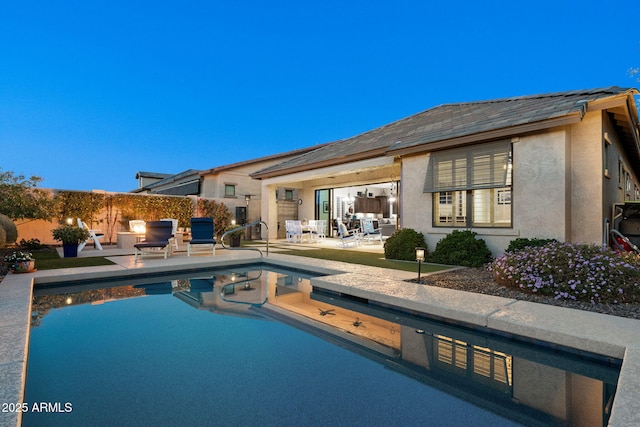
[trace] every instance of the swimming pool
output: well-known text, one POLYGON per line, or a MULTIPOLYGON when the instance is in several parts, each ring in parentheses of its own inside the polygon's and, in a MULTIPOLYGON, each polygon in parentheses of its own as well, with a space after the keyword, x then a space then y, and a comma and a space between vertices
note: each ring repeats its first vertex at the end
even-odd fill
POLYGON ((343 299, 312 291, 308 274, 301 271, 267 271, 248 267, 151 278, 120 286, 80 284, 83 292, 59 295, 47 289, 37 300, 31 337, 28 378, 25 402, 55 402, 60 411, 24 414, 24 425, 88 425, 121 423, 131 425, 217 424, 266 425, 379 425, 391 423, 437 425, 516 425, 513 418, 525 424, 556 423, 551 414, 588 411, 594 417, 592 408, 567 409, 566 403, 549 398, 549 391, 562 386, 565 396, 588 390, 588 397, 600 396, 601 420, 614 390, 618 372, 613 368, 541 350, 381 308, 365 307, 356 300, 343 299), (530 394, 530 381, 539 382, 544 378, 543 389, 530 394))

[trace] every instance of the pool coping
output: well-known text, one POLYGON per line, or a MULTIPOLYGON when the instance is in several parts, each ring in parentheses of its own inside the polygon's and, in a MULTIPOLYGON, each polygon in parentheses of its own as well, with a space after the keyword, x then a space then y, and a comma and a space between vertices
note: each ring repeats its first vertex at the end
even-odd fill
MULTIPOLYGON (((497 331, 501 333, 517 335, 623 360, 609 425, 617 427, 640 425, 640 320, 631 319, 499 297, 415 284, 404 280, 416 277, 414 273, 304 257, 304 268, 323 271, 327 275, 312 279, 312 285, 333 291, 420 313, 497 331)), ((0 403, 22 403, 26 376, 33 284, 44 284, 62 280, 79 280, 100 277, 122 277, 131 275, 206 268, 231 264, 256 262, 261 260, 260 254, 248 251, 229 252, 211 257, 172 257, 168 259, 150 259, 138 262, 133 262, 133 256, 111 257, 116 264, 108 266, 41 271, 29 274, 9 274, 0 284, 0 393, 0 403)), ((264 261, 280 266, 300 268, 301 257, 271 253, 264 261)), ((0 427, 19 426, 21 422, 21 412, 0 412, 0 427)))

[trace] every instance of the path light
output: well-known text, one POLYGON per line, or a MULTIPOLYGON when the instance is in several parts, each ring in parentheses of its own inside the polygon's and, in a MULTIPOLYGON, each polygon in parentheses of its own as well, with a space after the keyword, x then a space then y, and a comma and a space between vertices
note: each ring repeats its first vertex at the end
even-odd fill
POLYGON ((415 250, 416 255, 416 259, 418 262, 418 283, 420 283, 421 269, 421 264, 425 259, 425 248, 420 247, 416 247, 415 250))

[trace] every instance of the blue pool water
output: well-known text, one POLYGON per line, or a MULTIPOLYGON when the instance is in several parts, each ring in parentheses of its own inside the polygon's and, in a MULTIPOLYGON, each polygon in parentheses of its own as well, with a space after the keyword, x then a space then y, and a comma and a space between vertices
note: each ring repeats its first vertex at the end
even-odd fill
MULTIPOLYGON (((28 373, 25 401, 30 405, 45 401, 54 412, 26 412, 23 417, 23 426, 150 425, 303 425, 307 426, 350 425, 511 426, 520 424, 418 381, 420 375, 404 375, 373 357, 349 350, 351 344, 336 345, 307 332, 261 315, 264 308, 245 305, 234 307, 227 302, 207 303, 217 297, 225 283, 223 273, 214 276, 215 289, 190 289, 180 290, 180 281, 173 281, 174 289, 160 291, 167 282, 154 286, 93 289, 70 295, 49 295, 40 297, 39 314, 31 331, 28 373)), ((292 294, 309 284, 297 272, 294 281, 281 273, 262 272, 263 280, 243 295, 243 284, 229 297, 251 295, 258 301, 268 283, 292 294), (269 274, 278 276, 277 282, 268 279, 269 274)))

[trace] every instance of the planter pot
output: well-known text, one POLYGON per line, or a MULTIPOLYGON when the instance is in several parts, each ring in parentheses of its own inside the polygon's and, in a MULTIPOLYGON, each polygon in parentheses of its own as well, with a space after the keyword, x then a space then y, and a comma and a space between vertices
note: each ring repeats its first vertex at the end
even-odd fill
POLYGON ((231 235, 230 238, 230 246, 233 247, 239 247, 240 245, 241 240, 241 236, 239 235, 231 235))
POLYGON ((15 273, 28 273, 34 271, 35 271, 35 260, 31 260, 27 261, 18 261, 14 263, 12 267, 12 271, 15 273))
POLYGON ((78 244, 65 244, 67 243, 63 244, 63 250, 64 258, 75 257, 77 257, 78 249, 78 244))

